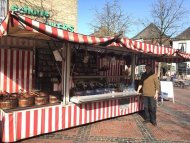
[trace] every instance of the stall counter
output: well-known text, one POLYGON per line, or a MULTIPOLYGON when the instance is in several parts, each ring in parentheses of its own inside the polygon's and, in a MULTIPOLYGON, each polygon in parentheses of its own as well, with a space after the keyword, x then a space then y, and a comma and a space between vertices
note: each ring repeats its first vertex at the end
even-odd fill
POLYGON ((39 135, 56 131, 65 129, 98 121, 114 117, 125 115, 143 110, 143 105, 141 101, 139 96, 131 96, 125 98, 119 99, 99 100, 101 101, 89 102, 80 104, 76 104, 70 103, 69 105, 63 106, 62 104, 44 107, 40 108, 30 109, 18 111, 7 113, 0 109, 0 122, 1 136, 2 142, 12 142, 28 138, 39 135))

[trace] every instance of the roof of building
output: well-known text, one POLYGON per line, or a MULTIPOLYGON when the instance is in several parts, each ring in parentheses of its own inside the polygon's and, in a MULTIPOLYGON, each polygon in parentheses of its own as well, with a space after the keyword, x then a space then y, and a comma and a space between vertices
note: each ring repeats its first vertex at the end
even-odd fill
MULTIPOLYGON (((154 24, 152 23, 150 24, 144 29, 131 39, 138 39, 151 40, 152 38, 157 39, 159 36, 160 31, 159 28, 154 24)), ((167 37, 166 34, 165 36, 167 37)))
POLYGON ((189 27, 177 36, 175 37, 176 41, 177 39, 180 40, 190 40, 190 27, 189 27))

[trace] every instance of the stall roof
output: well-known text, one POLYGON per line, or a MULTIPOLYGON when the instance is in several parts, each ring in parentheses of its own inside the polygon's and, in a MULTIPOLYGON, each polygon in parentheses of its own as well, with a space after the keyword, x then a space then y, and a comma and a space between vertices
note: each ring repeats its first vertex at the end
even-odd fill
POLYGON ((77 33, 71 32, 53 27, 37 21, 33 20, 32 19, 17 13, 13 12, 9 12, 9 13, 0 26, 0 37, 5 36, 11 36, 29 38, 41 39, 46 40, 50 40, 54 39, 55 40, 75 43, 80 44, 90 45, 97 46, 101 46, 105 48, 109 47, 116 50, 120 49, 126 50, 137 53, 141 56, 142 55, 153 57, 155 57, 156 61, 171 62, 182 62, 189 61, 190 59, 190 54, 181 52, 181 51, 171 48, 157 45, 154 45, 137 41, 126 38, 120 38, 118 35, 114 37, 98 37, 85 35, 77 33))

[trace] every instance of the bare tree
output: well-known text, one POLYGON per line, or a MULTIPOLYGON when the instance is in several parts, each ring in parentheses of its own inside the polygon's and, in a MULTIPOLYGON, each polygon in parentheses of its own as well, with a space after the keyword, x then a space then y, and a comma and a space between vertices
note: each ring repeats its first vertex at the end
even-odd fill
POLYGON ((97 11, 99 10, 95 9, 95 19, 91 23, 90 25, 91 27, 94 31, 94 35, 99 36, 112 36, 122 31, 124 33, 127 31, 131 23, 131 21, 130 16, 127 15, 122 11, 118 0, 114 0, 113 2, 106 2, 104 6, 101 11, 97 11))
POLYGON ((186 16, 187 12, 183 6, 183 0, 156 0, 155 3, 153 3, 151 11, 153 22, 160 30, 160 31, 157 38, 158 39, 158 43, 161 45, 167 40, 173 36, 181 28, 184 23, 184 17, 186 16))

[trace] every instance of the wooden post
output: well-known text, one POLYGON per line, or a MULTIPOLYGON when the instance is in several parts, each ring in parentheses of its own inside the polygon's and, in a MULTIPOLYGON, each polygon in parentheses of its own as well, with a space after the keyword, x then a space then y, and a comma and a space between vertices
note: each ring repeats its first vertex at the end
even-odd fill
POLYGON ((136 57, 135 53, 132 53, 131 67, 131 75, 132 85, 131 85, 134 89, 135 87, 135 65, 136 57))

